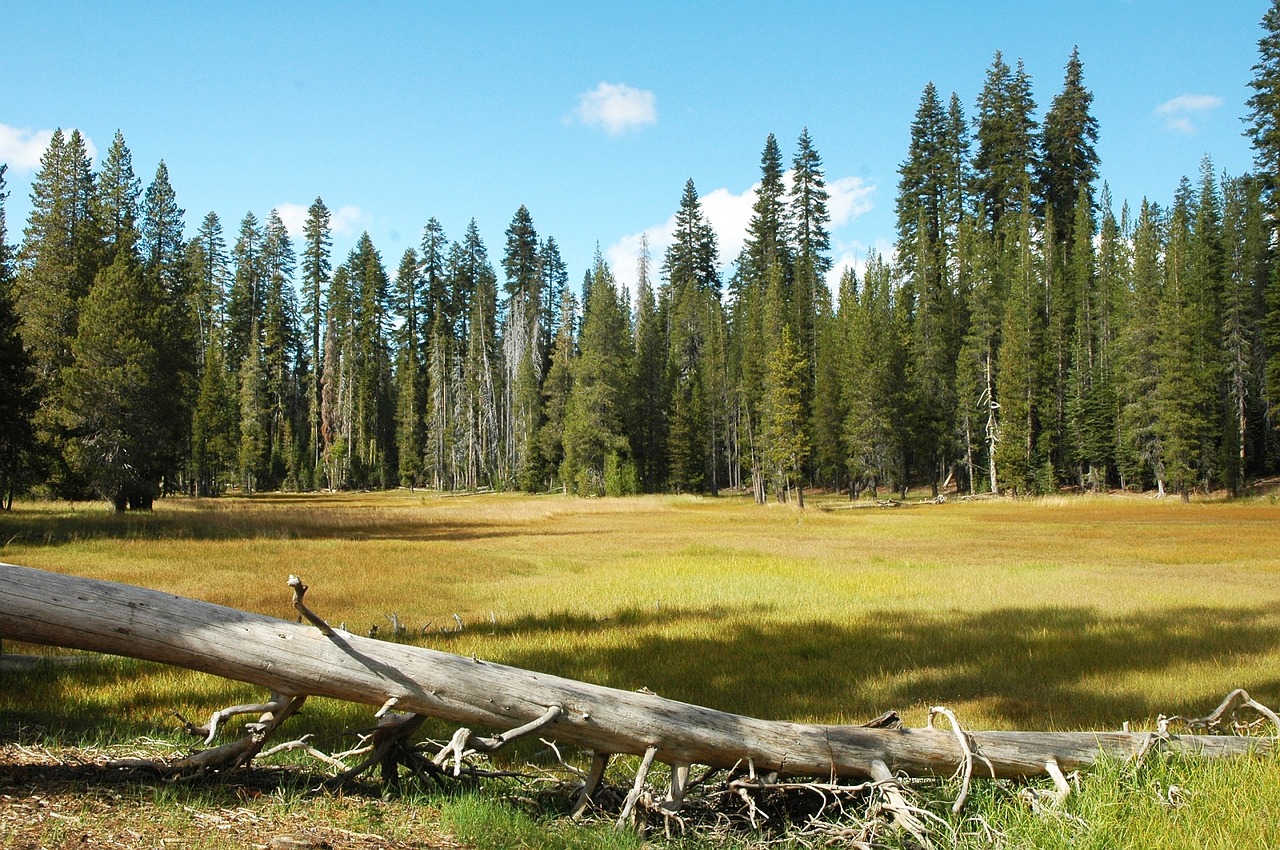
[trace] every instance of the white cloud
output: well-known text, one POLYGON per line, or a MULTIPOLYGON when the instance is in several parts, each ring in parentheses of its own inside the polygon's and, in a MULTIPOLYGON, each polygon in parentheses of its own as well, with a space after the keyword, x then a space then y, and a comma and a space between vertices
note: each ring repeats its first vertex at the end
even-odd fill
POLYGON ((369 219, 365 212, 359 207, 354 205, 344 205, 331 213, 331 226, 334 233, 340 235, 352 235, 359 229, 366 225, 369 219))
MULTIPOLYGON (((48 147, 54 131, 50 130, 34 130, 13 127, 0 123, 0 163, 6 163, 16 172, 31 172, 39 168, 41 158, 48 147)), ((91 139, 82 133, 87 154, 96 161, 97 150, 91 139)), ((64 136, 69 136, 73 129, 67 127, 64 131, 64 136)))
POLYGON ((296 239, 302 237, 308 213, 308 206, 292 203, 284 203, 276 206, 275 210, 280 217, 291 237, 296 239))
POLYGON ((1183 94, 1162 103, 1153 110, 1153 114, 1163 118, 1166 129, 1189 135, 1197 132, 1196 119, 1223 105, 1223 98, 1213 95, 1183 94))
MULTIPOLYGON (((757 182, 744 192, 736 194, 725 188, 718 188, 700 196, 703 213, 716 233, 718 252, 722 274, 727 275, 743 247, 760 184, 757 182)), ((664 253, 671 241, 675 226, 675 213, 664 223, 623 237, 605 250, 605 257, 619 282, 634 290, 642 233, 647 235, 651 260, 651 279, 657 282, 664 253)), ((832 229, 843 227, 873 208, 872 198, 875 188, 858 177, 843 177, 827 183, 829 196, 828 207, 832 229)), ((793 173, 789 170, 784 176, 784 185, 790 185, 793 173)), ((838 283, 839 273, 834 271, 832 280, 838 283)))
POLYGON ((601 82, 596 88, 580 95, 577 116, 584 125, 603 128, 608 135, 616 136, 629 130, 657 123, 656 97, 652 91, 638 89, 625 84, 601 82))
POLYGON ((860 177, 853 176, 838 179, 828 184, 827 188, 830 195, 828 205, 832 228, 840 228, 873 209, 872 196, 875 190, 874 186, 869 185, 860 177))
MULTIPOLYGON (((352 235, 369 218, 358 206, 346 205, 335 211, 331 211, 330 226, 333 233, 339 235, 352 235)), ((292 203, 283 203, 274 207, 292 238, 302 238, 309 213, 310 206, 292 203)))

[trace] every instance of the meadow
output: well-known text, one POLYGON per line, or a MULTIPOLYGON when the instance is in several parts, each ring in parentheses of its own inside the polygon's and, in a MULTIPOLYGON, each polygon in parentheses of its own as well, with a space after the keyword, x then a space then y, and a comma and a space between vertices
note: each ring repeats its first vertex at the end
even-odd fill
MULTIPOLYGON (((508 494, 457 496, 401 491, 162 501, 152 515, 111 515, 100 505, 25 503, 0 518, 0 561, 132 583, 292 619, 286 576, 297 572, 312 587, 306 599, 326 620, 391 637, 393 612, 414 643, 623 688, 648 688, 664 696, 764 718, 855 724, 895 708, 909 725, 923 725, 929 705, 947 705, 968 728, 1081 729, 1151 728, 1159 714, 1201 716, 1236 686, 1272 707, 1280 703, 1280 509, 1271 498, 1177 502, 1125 496, 979 500, 880 508, 835 497, 812 498, 804 511, 737 498, 655 497, 590 500, 508 494)), ((1229 766, 1158 762, 1142 771, 1172 771, 1177 780, 1105 766, 1067 806, 1082 819, 1045 822, 994 789, 976 804, 1020 843, 1041 846, 1263 846, 1280 842, 1268 813, 1280 808, 1280 768, 1272 757, 1229 766), (1185 808, 1159 807, 1148 791, 1162 781, 1193 790, 1185 808)), ((259 697, 245 686, 132 661, 8 672, 9 686, 0 689, 0 741, 88 745, 174 733, 173 710, 195 718, 223 705, 259 697)), ((295 722, 320 734, 367 724, 368 708, 336 705, 312 710, 295 722)), ((481 846, 442 809, 445 828, 481 846)), ((6 641, 7 652, 44 651, 6 641)), ((491 823, 477 834, 503 833, 491 823)))

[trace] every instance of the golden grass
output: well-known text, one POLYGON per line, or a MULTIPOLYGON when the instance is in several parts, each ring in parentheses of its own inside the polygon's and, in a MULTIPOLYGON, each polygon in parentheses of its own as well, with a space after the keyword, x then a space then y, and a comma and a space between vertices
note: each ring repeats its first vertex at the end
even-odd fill
MULTIPOLYGON (((1183 503, 1120 497, 989 501, 849 510, 840 498, 815 499, 804 512, 738 498, 654 497, 590 500, 499 494, 461 497, 401 492, 160 501, 153 516, 111 516, 98 505, 24 504, 0 519, 0 560, 138 584, 283 617, 293 617, 284 577, 297 572, 313 587, 307 600, 331 622, 388 631, 393 610, 427 645, 624 688, 648 687, 660 694, 745 714, 831 722, 856 721, 894 707, 918 724, 928 705, 947 704, 971 727, 1110 728, 1164 713, 1204 713, 1233 687, 1244 686, 1269 705, 1280 701, 1280 509, 1268 501, 1183 503), (442 635, 457 613, 467 625, 461 636, 442 635)), ((198 684, 195 674, 149 672, 129 676, 92 707, 107 714, 130 687, 153 712, 167 699, 201 707, 223 701, 216 686, 198 684)))

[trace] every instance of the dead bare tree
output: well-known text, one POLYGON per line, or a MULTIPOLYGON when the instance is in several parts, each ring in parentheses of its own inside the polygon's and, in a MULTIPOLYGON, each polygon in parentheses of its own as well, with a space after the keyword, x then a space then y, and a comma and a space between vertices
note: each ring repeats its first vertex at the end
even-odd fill
MULTIPOLYGON (((1063 773, 1089 766, 1104 754, 1124 758, 1139 757, 1155 748, 1216 758, 1274 749, 1274 738, 1172 733, 1167 723, 1151 734, 1122 731, 1075 732, 977 731, 963 729, 950 712, 935 708, 926 727, 822 725, 761 720, 683 703, 646 692, 625 691, 418 647, 364 638, 332 627, 304 603, 305 585, 292 575, 293 601, 302 621, 296 623, 134 586, 0 564, 0 638, 116 654, 179 666, 261 686, 273 695, 264 703, 223 709, 200 730, 212 744, 221 723, 236 714, 261 713, 243 740, 198 754, 199 766, 244 764, 258 754, 269 735, 311 695, 379 706, 380 724, 360 770, 379 764, 394 773, 394 752, 427 716, 462 725, 432 761, 435 767, 460 772, 469 753, 492 751, 533 732, 591 751, 593 759, 578 796, 578 812, 591 801, 612 755, 627 754, 643 757, 632 791, 623 806, 623 819, 639 801, 648 771, 656 761, 669 764, 672 781, 664 810, 679 811, 692 765, 744 771, 751 779, 738 781, 740 790, 794 780, 875 782, 892 805, 909 808, 893 790, 897 777, 963 775, 966 789, 970 777, 1052 777, 1062 795, 1068 791, 1063 773), (504 731, 488 738, 472 732, 473 727, 504 731), (935 728, 934 717, 947 717, 950 728, 935 728)), ((1241 705, 1256 710, 1280 729, 1280 718, 1239 690, 1210 717, 1183 724, 1207 729, 1219 726, 1228 711, 1241 705)))

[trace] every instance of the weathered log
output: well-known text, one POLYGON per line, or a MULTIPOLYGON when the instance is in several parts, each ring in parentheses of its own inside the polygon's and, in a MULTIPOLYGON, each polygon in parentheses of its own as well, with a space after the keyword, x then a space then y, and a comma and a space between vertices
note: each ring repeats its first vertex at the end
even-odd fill
MULTIPOLYGON (((433 650, 363 638, 330 627, 296 623, 134 586, 0 564, 0 637, 125 656, 174 665, 256 685, 285 696, 321 696, 378 706, 393 704, 397 710, 501 731, 536 724, 548 737, 602 754, 633 754, 679 766, 697 763, 722 768, 741 766, 786 777, 882 777, 886 769, 896 775, 947 775, 970 763, 978 776, 1013 777, 1044 776, 1088 766, 1105 753, 1125 759, 1147 751, 1154 742, 1151 734, 1122 732, 967 731, 960 738, 954 730, 823 725, 763 720, 692 705, 646 693, 625 691, 433 650)), ((1223 735, 1161 735, 1156 743, 1167 750, 1222 757, 1272 749, 1271 740, 1223 735)))

